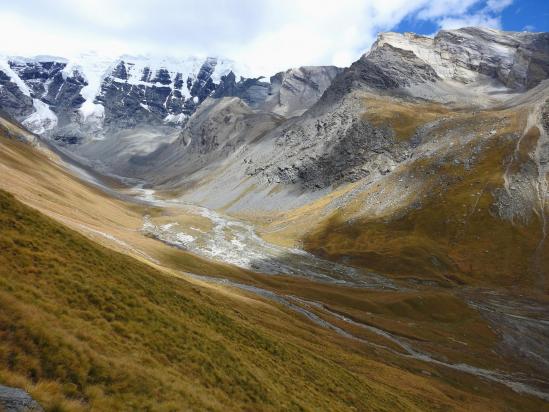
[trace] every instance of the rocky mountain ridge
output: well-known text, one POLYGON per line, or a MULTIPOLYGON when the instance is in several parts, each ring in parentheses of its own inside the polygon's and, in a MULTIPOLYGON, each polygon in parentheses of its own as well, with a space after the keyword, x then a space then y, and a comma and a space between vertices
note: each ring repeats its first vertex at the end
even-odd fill
POLYGON ((411 33, 381 33, 372 48, 365 58, 370 59, 382 49, 389 46, 398 49, 411 52, 420 59, 429 64, 438 78, 446 80, 450 79, 468 84, 476 81, 483 76, 497 80, 507 87, 516 90, 527 90, 537 85, 549 75, 548 49, 549 33, 509 32, 482 28, 471 27, 458 30, 442 30, 432 38, 411 33))
MULTIPOLYGON (((382 33, 371 50, 336 77, 326 92, 314 107, 297 121, 287 123, 274 131, 269 139, 278 149, 271 150, 276 156, 267 156, 262 163, 259 156, 254 156, 254 167, 247 167, 248 174, 265 176, 269 182, 300 183, 310 188, 324 188, 338 182, 353 182, 376 172, 384 174, 409 157, 415 147, 421 142, 423 131, 418 128, 410 140, 399 139, 393 128, 365 120, 364 112, 374 111, 375 107, 368 107, 368 93, 397 96, 408 100, 421 99, 473 109, 501 104, 515 94, 532 88, 549 77, 549 33, 512 33, 480 28, 467 28, 453 31, 442 31, 433 38, 410 34, 382 33)), ((374 99, 372 105, 384 103, 374 99)))
POLYGON ((215 58, 178 60, 123 56, 117 59, 104 58, 91 54, 69 60, 63 58, 44 56, 32 58, 6 57, 0 67, 2 85, 0 98, 3 109, 17 120, 21 121, 36 133, 49 136, 67 143, 74 143, 88 134, 98 134, 103 129, 119 129, 146 122, 175 124, 182 122, 215 87, 221 77, 233 69, 234 62, 215 58))

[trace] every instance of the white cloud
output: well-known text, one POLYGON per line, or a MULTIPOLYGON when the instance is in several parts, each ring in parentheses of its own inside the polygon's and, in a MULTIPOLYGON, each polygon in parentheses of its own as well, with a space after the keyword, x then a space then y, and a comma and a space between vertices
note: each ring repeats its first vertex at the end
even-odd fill
POLYGON ((499 18, 489 16, 485 14, 480 13, 476 14, 466 15, 462 17, 452 17, 444 18, 439 21, 439 24, 442 29, 450 30, 464 27, 479 26, 486 27, 495 28, 499 29, 501 24, 499 18))
POLYGON ((25 55, 38 54, 72 55, 82 51, 94 50, 107 55, 151 53, 176 56, 191 55, 219 55, 231 58, 249 66, 256 72, 269 74, 297 65, 329 64, 348 65, 368 49, 379 31, 391 30, 405 18, 429 20, 443 28, 453 28, 465 25, 482 25, 499 28, 500 22, 498 15, 513 0, 342 0, 332 1, 310 0, 201 0, 48 0, 20 0, 0 5, 0 35, 3 40, 0 52, 25 55))
POLYGON ((422 9, 418 12, 417 17, 424 20, 434 20, 451 16, 459 16, 465 14, 469 8, 480 2, 477 0, 463 0, 459 1, 447 0, 439 0, 430 2, 422 9))
POLYGON ((512 4, 513 0, 488 0, 487 3, 487 8, 494 12, 498 13, 502 11, 504 9, 512 4))
POLYGON ((501 18, 499 14, 505 8, 512 4, 513 0, 487 0, 485 6, 480 8, 473 12, 467 12, 468 8, 461 15, 453 16, 446 16, 438 20, 439 27, 443 29, 454 29, 471 26, 480 26, 501 29, 501 18))

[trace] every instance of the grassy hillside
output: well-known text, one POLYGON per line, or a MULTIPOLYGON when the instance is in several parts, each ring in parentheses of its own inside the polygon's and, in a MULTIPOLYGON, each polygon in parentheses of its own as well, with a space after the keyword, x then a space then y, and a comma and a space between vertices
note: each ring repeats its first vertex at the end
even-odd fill
MULTIPOLYGON (((299 292, 306 298, 330 302, 333 310, 419 340, 429 339, 449 348, 448 335, 474 343, 468 350, 475 355, 478 341, 489 348, 494 337, 477 315, 445 294, 396 296, 392 294, 342 288, 279 277, 266 277, 200 259, 138 234, 143 209, 122 203, 78 181, 47 156, 22 143, 0 137, 0 186, 14 192, 21 200, 56 220, 35 211, 0 189, 0 383, 25 388, 50 411, 115 410, 177 411, 182 410, 496 410, 540 410, 543 401, 514 393, 505 387, 422 362, 405 359, 370 347, 321 328, 283 308, 247 294, 226 288, 189 282, 93 242, 105 237, 87 238, 63 225, 81 229, 83 225, 124 239, 130 247, 104 242, 133 256, 138 248, 156 257, 173 269, 253 281, 288 295, 299 292), (442 334, 435 326, 444 322, 442 334)), ((453 358, 455 349, 448 349, 448 357, 453 358)))
MULTIPOLYGON (((490 399, 491 386, 475 386, 475 395, 426 375, 418 375, 371 360, 364 350, 347 341, 348 349, 326 331, 317 329, 263 303, 197 286, 155 270, 131 258, 100 246, 20 203, 7 193, 0 191, 0 383, 26 388, 48 411, 111 410, 380 410, 484 410, 523 405, 540 406, 536 399, 516 398, 507 390, 499 393, 497 401, 490 399)), ((457 379, 464 388, 480 384, 457 379)))
POLYGON ((133 259, 100 246, 20 203, 10 195, 0 191, 0 383, 27 388, 33 396, 51 411, 74 410, 320 410, 422 410, 454 405, 453 397, 461 396, 467 404, 484 404, 482 400, 448 388, 442 391, 427 380, 353 355, 320 338, 324 334, 288 320, 288 316, 261 303, 232 298, 161 273, 133 259), (363 371, 375 371, 374 376, 394 379, 397 390, 365 378, 363 371))
MULTIPOLYGON (((494 202, 492 193, 502 186, 500 147, 487 150, 477 166, 467 173, 460 172, 457 167, 449 166, 437 170, 437 179, 452 181, 449 186, 436 188, 422 204, 390 219, 362 219, 349 226, 345 220, 335 216, 307 237, 305 243, 307 249, 330 258, 352 257, 353 263, 387 273, 430 278, 457 283, 487 284, 503 286, 536 284, 536 268, 531 265, 542 237, 540 220, 535 215, 530 222, 513 224, 496 216, 491 208, 494 202)), ((549 244, 546 243, 541 255, 546 268, 549 264, 549 244)), ((430 166, 420 165, 414 172, 419 175, 425 175, 430 166)))
MULTIPOLYGON (((548 288, 543 280, 549 263, 549 242, 543 242, 543 223, 538 208, 533 212, 524 205, 521 211, 529 218, 510 220, 501 217, 498 208, 505 210, 512 208, 508 203, 497 204, 497 194, 504 191, 505 174, 517 173, 535 167, 531 160, 535 153, 539 131, 535 126, 527 131, 521 139, 525 115, 519 109, 475 113, 457 112, 450 114, 434 126, 428 136, 433 142, 455 141, 454 149, 442 150, 428 156, 415 158, 395 172, 396 179, 389 177, 345 208, 332 213, 304 236, 304 247, 311 252, 335 260, 345 259, 353 264, 400 277, 433 279, 443 284, 463 284, 493 286, 520 286, 532 289, 548 288), (384 214, 365 211, 371 198, 389 199, 400 197, 406 200, 399 209, 391 210, 384 214), (349 216, 354 217, 349 225, 349 216)), ((410 137, 418 122, 410 122, 412 109, 405 104, 391 106, 383 113, 396 132, 410 137), (403 125, 410 125, 410 130, 401 130, 403 125)), ((432 113, 420 106, 415 110, 427 117, 432 113)), ((532 186, 530 196, 537 196, 536 188, 532 186)))
POLYGON ((238 317, 238 312, 230 309, 216 297, 177 278, 170 278, 132 259, 99 246, 22 205, 4 192, 0 192, 0 380, 10 384, 31 385, 31 393, 52 410, 84 409, 89 406, 102 410, 179 410, 188 408, 221 410, 247 408, 251 409, 280 407, 298 410, 323 405, 335 409, 364 406, 377 398, 364 383, 332 362, 277 339, 261 330, 245 325, 238 317))

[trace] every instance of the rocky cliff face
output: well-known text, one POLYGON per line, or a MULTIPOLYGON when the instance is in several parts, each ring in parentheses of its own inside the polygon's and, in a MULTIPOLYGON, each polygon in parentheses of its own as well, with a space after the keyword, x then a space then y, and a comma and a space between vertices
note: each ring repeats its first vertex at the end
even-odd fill
POLYGON ((439 78, 455 80, 464 83, 471 83, 483 77, 495 79, 512 89, 524 90, 532 88, 549 76, 549 33, 507 32, 490 29, 471 27, 452 31, 442 30, 433 38, 421 36, 411 33, 400 34, 396 33, 382 33, 366 57, 370 61, 372 56, 379 55, 382 49, 388 46, 412 53, 430 66, 439 78))
POLYGON ((222 97, 238 97, 247 103, 250 107, 267 111, 287 117, 292 117, 302 114, 316 102, 330 85, 333 79, 343 70, 334 66, 311 66, 296 68, 281 72, 271 77, 269 83, 262 78, 252 79, 242 79, 237 82, 233 73, 223 77, 219 87, 213 96, 217 98, 222 97))
POLYGON ((16 74, 12 71, 10 67, 6 65, 7 66, 0 66, 0 105, 5 112, 15 118, 20 119, 24 119, 31 115, 33 111, 33 101, 30 96, 30 92, 27 87, 21 80, 19 84, 15 83, 16 74))
POLYGON ((334 66, 314 67, 309 66, 288 70, 271 77, 271 84, 269 96, 265 103, 264 108, 275 113, 286 117, 290 117, 304 113, 307 109, 317 102, 324 92, 331 84, 338 74, 344 70, 334 66))

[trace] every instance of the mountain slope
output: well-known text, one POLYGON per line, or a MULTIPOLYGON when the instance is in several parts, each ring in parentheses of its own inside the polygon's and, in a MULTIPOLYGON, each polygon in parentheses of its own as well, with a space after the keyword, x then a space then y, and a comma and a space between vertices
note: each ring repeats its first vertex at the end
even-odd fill
MULTIPOLYGON (((547 136, 549 37, 544 33, 509 33, 484 29, 468 28, 441 33, 433 39, 412 35, 382 34, 370 52, 335 77, 318 102, 302 115, 282 121, 233 152, 215 155, 217 149, 204 148, 211 160, 200 170, 186 169, 183 163, 192 163, 190 148, 215 136, 218 130, 235 128, 230 118, 207 117, 210 134, 192 125, 205 124, 204 117, 193 116, 179 138, 148 158, 149 165, 162 165, 160 173, 153 168, 141 174, 153 188, 166 190, 165 194, 262 222, 269 221, 264 230, 266 238, 284 244, 302 245, 315 254, 386 273, 460 284, 520 285, 531 289, 546 288, 547 247, 546 238, 549 142, 547 136), (490 239, 498 232, 496 244, 490 239)), ((256 124, 238 128, 243 137, 256 124)))
POLYGON ((0 326, 2 337, 0 380, 4 385, 25 387, 48 408, 66 410, 117 409, 132 405, 137 409, 177 409, 182 405, 197 409, 272 409, 289 408, 345 410, 352 408, 382 410, 428 410, 432 408, 479 409, 536 409, 542 400, 523 394, 519 396, 509 388, 447 367, 406 357, 391 349, 391 339, 368 332, 333 317, 339 313, 412 339, 414 347, 419 343, 432 353, 443 353, 444 358, 463 362, 462 343, 448 343, 466 340, 469 347, 468 363, 488 365, 496 359, 500 365, 514 365, 492 351, 495 337, 479 314, 447 292, 417 291, 395 292, 310 281, 298 277, 264 275, 213 262, 140 234, 143 214, 207 230, 209 224, 181 211, 148 207, 115 199, 71 175, 70 169, 47 150, 1 137, 2 186, 16 193, 19 198, 57 219, 55 223, 1 192, 0 227, 0 282, 2 306, 0 326), (217 286, 184 274, 190 271, 230 286, 217 286), (328 310, 307 306, 307 301, 326 302, 328 310), (84 234, 86 238, 56 223, 61 221, 84 234), (140 261, 116 253, 115 249, 140 261))
POLYGON ((403 100, 364 96, 364 117, 368 122, 392 129, 405 145, 419 145, 403 161, 390 164, 383 170, 374 170, 370 162, 368 177, 343 186, 323 203, 319 201, 285 213, 267 231, 276 231, 278 237, 303 237, 305 249, 326 257, 350 261, 382 272, 461 283, 484 283, 501 286, 521 285, 534 290, 547 288, 548 247, 545 241, 547 210, 547 120, 548 100, 547 87, 542 85, 532 92, 530 101, 524 105, 470 112, 403 100))
MULTIPOLYGON (((286 314, 275 311, 258 302, 227 297, 208 288, 193 286, 182 279, 164 274, 132 259, 99 246, 23 205, 0 190, 0 347, 0 380, 6 384, 24 386, 49 410, 98 410, 134 408, 140 410, 208 409, 213 410, 238 410, 245 408, 268 410, 362 409, 367 410, 428 410, 439 406, 460 408, 452 399, 431 389, 426 379, 413 377, 344 352, 337 344, 324 339, 321 350, 311 328, 291 322, 286 314), (363 367, 376 369, 376 381, 388 379, 392 386, 367 380, 360 371, 363 367), (401 374, 398 395, 392 392, 394 373, 401 374), (349 363, 361 367, 352 373, 344 365, 349 363)), ((481 398, 460 395, 461 403, 482 409, 487 406, 481 398)), ((443 392, 452 393, 454 389, 446 388, 443 392)))

